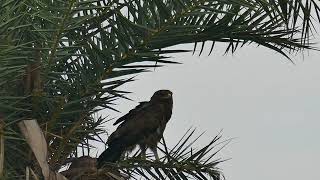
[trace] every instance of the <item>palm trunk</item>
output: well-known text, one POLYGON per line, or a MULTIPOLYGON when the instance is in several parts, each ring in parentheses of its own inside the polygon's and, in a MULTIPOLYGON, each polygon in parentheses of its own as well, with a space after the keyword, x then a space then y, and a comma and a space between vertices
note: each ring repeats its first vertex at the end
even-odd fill
POLYGON ((4 161, 4 143, 5 145, 4 140, 4 119, 0 113, 0 179, 4 178, 3 177, 4 161))

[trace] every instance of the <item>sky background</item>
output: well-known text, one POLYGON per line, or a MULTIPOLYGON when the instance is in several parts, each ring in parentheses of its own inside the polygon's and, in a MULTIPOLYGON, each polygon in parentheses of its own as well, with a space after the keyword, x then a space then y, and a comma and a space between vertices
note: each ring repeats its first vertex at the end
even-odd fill
MULTIPOLYGON (((283 180, 320 179, 319 169, 320 165, 320 110, 320 53, 311 51, 292 56, 295 65, 281 55, 263 47, 249 46, 240 49, 234 54, 223 55, 226 47, 218 45, 211 55, 207 56, 209 50, 204 52, 200 57, 191 53, 185 53, 174 56, 172 60, 182 62, 182 65, 169 65, 156 69, 152 72, 139 74, 136 81, 124 85, 121 89, 133 92, 127 96, 135 101, 119 100, 116 107, 121 113, 106 111, 103 114, 118 118, 136 106, 138 102, 148 100, 155 91, 161 89, 169 89, 173 92, 174 104, 172 117, 168 124, 164 135, 168 144, 172 147, 189 127, 196 127, 198 133, 206 132, 195 146, 200 147, 206 145, 223 128, 223 139, 236 138, 216 156, 225 159, 232 158, 219 166, 228 180, 283 180)), ((183 45, 176 48, 194 49, 192 45, 183 45)), ((110 132, 115 128, 107 127, 110 132)))

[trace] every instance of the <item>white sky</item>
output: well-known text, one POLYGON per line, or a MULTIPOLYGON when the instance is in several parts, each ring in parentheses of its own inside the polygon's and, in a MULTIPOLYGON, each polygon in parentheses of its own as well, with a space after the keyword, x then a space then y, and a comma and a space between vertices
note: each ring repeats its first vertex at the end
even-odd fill
MULTIPOLYGON (((220 166, 228 180, 283 180, 320 179, 320 174, 318 170, 320 166, 320 110, 320 52, 313 52, 305 53, 304 61, 301 55, 294 56, 295 66, 279 54, 265 48, 250 46, 238 50, 235 54, 223 56, 224 48, 219 46, 208 58, 206 51, 200 57, 187 53, 177 55, 173 60, 185 63, 181 65, 170 65, 157 69, 153 72, 140 74, 137 81, 127 84, 121 88, 135 93, 129 95, 135 102, 120 100, 116 107, 121 113, 111 113, 117 118, 126 113, 137 105, 137 102, 148 100, 157 89, 169 89, 173 92, 174 104, 173 115, 165 132, 165 137, 169 145, 174 145, 189 127, 196 127, 199 133, 207 131, 197 144, 205 145, 223 128, 223 139, 235 138, 218 156, 222 158, 233 158, 220 166)), ((192 49, 192 46, 178 46, 180 47, 192 49)), ((106 114, 110 114, 109 110, 106 114)))

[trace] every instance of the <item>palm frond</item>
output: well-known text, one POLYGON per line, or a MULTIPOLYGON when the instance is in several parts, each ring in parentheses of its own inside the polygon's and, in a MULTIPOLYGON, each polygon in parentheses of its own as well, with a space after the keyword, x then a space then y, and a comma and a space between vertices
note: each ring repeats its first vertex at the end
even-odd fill
POLYGON ((108 164, 105 168, 106 173, 113 168, 120 170, 122 174, 125 174, 133 179, 139 179, 139 177, 143 177, 145 179, 198 179, 202 180, 207 179, 220 180, 224 177, 218 165, 226 160, 216 158, 216 154, 231 140, 221 141, 221 134, 219 134, 215 137, 205 146, 198 149, 192 148, 199 137, 192 139, 194 135, 195 130, 188 130, 184 136, 179 141, 176 146, 171 149, 167 149, 162 143, 162 147, 158 147, 164 155, 159 161, 147 159, 142 159, 138 153, 115 164, 108 164))

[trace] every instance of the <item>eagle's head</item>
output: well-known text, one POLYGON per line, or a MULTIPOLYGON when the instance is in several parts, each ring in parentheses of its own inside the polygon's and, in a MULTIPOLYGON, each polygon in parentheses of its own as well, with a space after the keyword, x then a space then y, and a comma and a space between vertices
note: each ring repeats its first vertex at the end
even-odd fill
POLYGON ((172 92, 169 90, 159 90, 155 92, 151 98, 151 100, 168 100, 172 99, 172 92))

